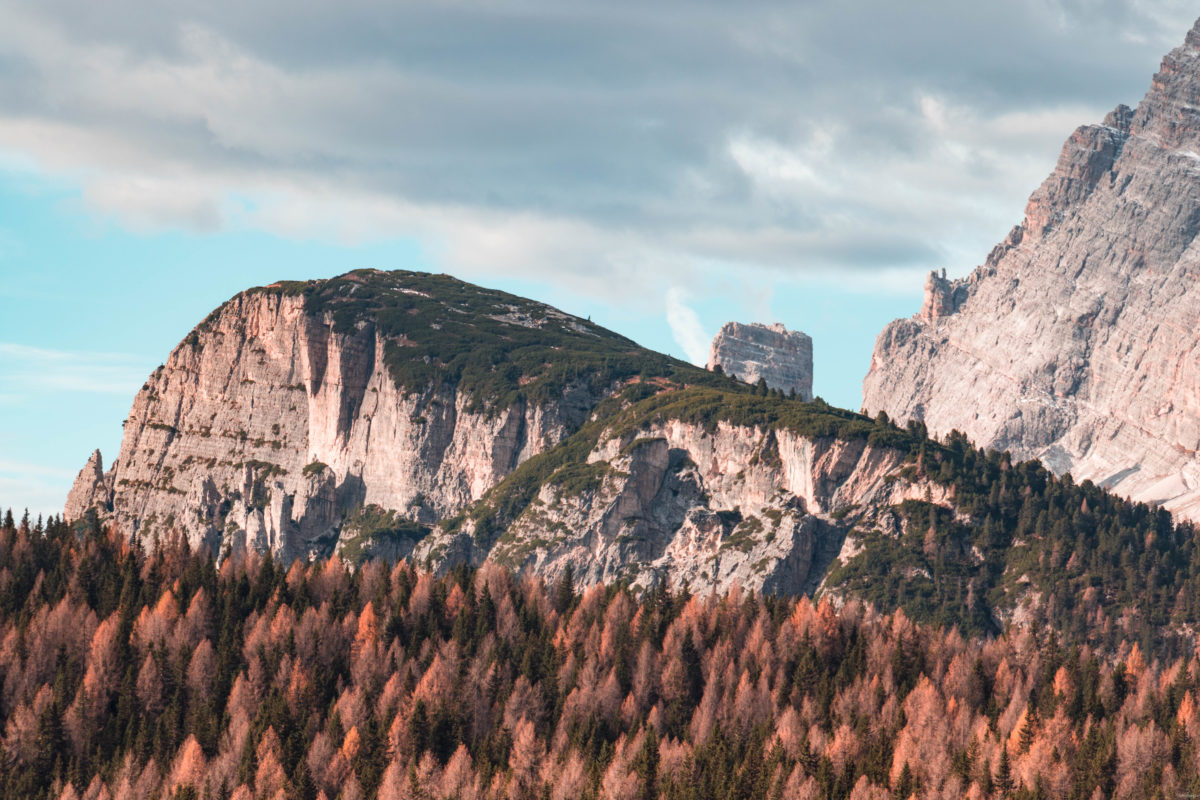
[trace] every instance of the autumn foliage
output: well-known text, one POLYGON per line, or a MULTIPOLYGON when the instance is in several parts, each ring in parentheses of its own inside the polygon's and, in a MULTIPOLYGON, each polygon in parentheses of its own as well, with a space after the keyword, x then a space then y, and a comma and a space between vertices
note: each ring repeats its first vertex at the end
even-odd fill
POLYGON ((992 640, 967 640, 956 632, 914 625, 901 612, 882 616, 863 606, 763 597, 734 590, 723 596, 695 597, 660 589, 636 597, 624 588, 545 585, 487 565, 438 578, 410 566, 369 563, 353 571, 335 560, 281 567, 267 557, 236 555, 219 564, 179 543, 156 546, 148 553, 96 531, 78 533, 57 522, 18 525, 9 518, 0 533, 0 797, 96 800, 237 798, 636 800, 656 798, 1067 798, 1178 796, 1200 787, 1200 658, 1158 663, 1133 646, 1111 655, 1060 645, 1051 634, 1022 629, 992 640))

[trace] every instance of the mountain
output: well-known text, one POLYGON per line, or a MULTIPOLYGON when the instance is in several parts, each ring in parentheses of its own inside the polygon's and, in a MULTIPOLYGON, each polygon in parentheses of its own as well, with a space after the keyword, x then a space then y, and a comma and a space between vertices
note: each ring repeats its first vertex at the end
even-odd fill
POLYGON ((125 424, 119 458, 103 473, 100 453, 93 454, 70 494, 64 515, 78 520, 91 508, 127 535, 145 540, 174 529, 214 549, 250 546, 289 559, 332 550, 346 521, 379 528, 381 509, 396 539, 405 540, 470 504, 523 461, 554 446, 579 428, 599 401, 630 382, 653 381, 665 386, 728 381, 642 347, 601 327, 537 303, 440 275, 364 270, 323 281, 281 283, 242 292, 211 313, 175 349, 138 392, 125 424))
POLYGON ((441 574, 465 565, 497 564, 544 578, 649 589, 668 585, 705 593, 730 589, 864 599, 883 609, 902 608, 913 619, 994 634, 1009 622, 1042 622, 1077 640, 1112 649, 1125 638, 1171 653, 1200 621, 1200 564, 1193 527, 1173 524, 1170 515, 997 452, 978 450, 961 433, 932 441, 921 422, 900 429, 883 413, 874 419, 692 367, 549 307, 442 276, 362 270, 326 281, 278 284, 244 291, 216 310, 180 343, 133 400, 120 455, 106 472, 98 453, 82 469, 65 514, 77 528, 105 525, 147 547, 181 537, 225 559, 253 549, 284 563, 335 554, 350 562, 404 558, 441 574))
POLYGON ((921 312, 912 318, 893 322, 880 334, 864 386, 864 411, 884 411, 897 420, 919 420, 941 436, 956 428, 983 447, 1012 451, 1019 458, 1037 457, 1059 474, 1088 479, 1134 499, 1161 505, 1188 519, 1200 518, 1200 240, 1200 24, 1166 57, 1136 111, 1120 105, 1099 124, 1082 126, 1067 140, 1053 174, 1030 197, 1023 220, 966 279, 947 280, 944 275, 930 274, 921 312))
POLYGON ((859 415, 759 390, 640 347, 626 338, 547 306, 442 276, 365 270, 324 281, 275 284, 242 292, 213 312, 181 342, 138 392, 127 420, 120 454, 107 472, 97 450, 79 474, 64 513, 71 520, 95 516, 128 537, 147 543, 177 532, 218 554, 250 548, 287 560, 337 552, 350 559, 413 556, 436 567, 490 559, 556 577, 569 567, 586 583, 622 579, 648 586, 662 579, 714 588, 732 585, 792 593, 815 589, 845 539, 847 508, 859 519, 926 491, 892 476, 913 448, 899 431, 880 431, 859 415))
POLYGON ((812 400, 813 358, 812 339, 801 331, 788 331, 780 322, 769 325, 727 322, 712 341, 707 368, 714 371, 719 366, 723 372, 752 385, 763 379, 769 388, 795 394, 805 400, 812 400))

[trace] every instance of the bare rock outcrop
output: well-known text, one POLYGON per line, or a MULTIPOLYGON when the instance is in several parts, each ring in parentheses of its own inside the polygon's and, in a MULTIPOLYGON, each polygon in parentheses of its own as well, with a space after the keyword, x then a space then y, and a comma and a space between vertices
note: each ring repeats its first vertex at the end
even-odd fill
POLYGON ((64 511, 65 515, 68 519, 80 519, 91 508, 98 506, 106 511, 111 493, 111 484, 108 476, 104 472, 101 452, 97 448, 91 455, 85 465, 77 476, 67 498, 64 511))
POLYGON ((750 384, 765 380, 767 387, 789 393, 793 390, 804 400, 812 400, 813 358, 812 339, 801 331, 788 331, 780 322, 769 325, 728 322, 720 330, 712 342, 707 368, 721 367, 724 373, 750 384))
POLYGON ((770 593, 811 593, 821 585, 834 558, 855 553, 855 532, 882 529, 894 537, 892 507, 907 500, 923 499, 950 506, 945 487, 900 475, 907 455, 899 450, 871 445, 867 440, 803 436, 787 430, 723 423, 712 426, 676 419, 660 419, 637 430, 605 433, 586 455, 587 471, 569 470, 570 480, 548 480, 538 488, 536 496, 493 542, 470 517, 460 525, 443 526, 417 544, 415 558, 444 568, 461 561, 491 561, 556 580, 570 567, 575 578, 585 584, 625 581, 646 588, 662 581, 700 591, 722 591, 734 585, 770 593))
POLYGON ((1077 480, 1089 479, 1135 499, 1161 504, 1185 517, 1200 520, 1200 240, 1200 23, 1181 46, 1165 57, 1148 93, 1135 110, 1120 106, 1099 125, 1082 126, 1066 141, 1054 173, 1030 197, 1024 219, 968 278, 953 281, 931 274, 922 311, 913 318, 891 322, 879 336, 864 387, 864 412, 886 411, 894 420, 922 420, 934 434, 960 429, 978 444, 1041 459, 1058 473, 1070 471, 1077 480))

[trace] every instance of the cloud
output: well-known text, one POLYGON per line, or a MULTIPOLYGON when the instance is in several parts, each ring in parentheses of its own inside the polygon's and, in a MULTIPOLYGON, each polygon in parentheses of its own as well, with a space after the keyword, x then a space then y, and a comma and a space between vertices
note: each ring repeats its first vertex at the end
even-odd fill
POLYGON ((958 274, 975 265, 1018 218, 1024 199, 1052 167, 1060 145, 1076 125, 1097 120, 1118 101, 1136 102, 1163 52, 1182 41, 1194 10, 1175 0, 1018 0, 965 4, 952 0, 926 0, 918 4, 810 2, 604 4, 509 0, 485 4, 352 0, 334 5, 221 0, 200 4, 0 0, 0 163, 23 165, 77 182, 88 207, 134 229, 265 230, 287 236, 354 241, 414 236, 452 272, 527 275, 610 297, 628 295, 632 277, 655 282, 651 296, 729 265, 770 271, 775 280, 805 280, 828 271, 869 272, 946 266, 958 274))
POLYGON ((69 470, 48 466, 44 464, 16 461, 5 459, 0 459, 0 474, 5 475, 35 476, 71 480, 77 474, 69 470))
POLYGON ((142 358, 124 354, 64 351, 0 342, 0 378, 6 389, 5 399, 20 400, 40 391, 111 394, 132 397, 151 370, 142 358))
POLYGON ((0 510, 12 509, 15 516, 19 519, 24 509, 28 509, 32 517, 36 518, 39 514, 45 517, 55 514, 61 514, 66 493, 64 485, 69 488, 71 479, 52 481, 24 474, 10 474, 0 470, 0 510))
POLYGON ((687 291, 678 287, 671 287, 666 294, 666 307, 667 321, 674 339, 686 355, 689 361, 698 366, 704 366, 708 360, 711 337, 704 331, 697 314, 687 303, 687 291))

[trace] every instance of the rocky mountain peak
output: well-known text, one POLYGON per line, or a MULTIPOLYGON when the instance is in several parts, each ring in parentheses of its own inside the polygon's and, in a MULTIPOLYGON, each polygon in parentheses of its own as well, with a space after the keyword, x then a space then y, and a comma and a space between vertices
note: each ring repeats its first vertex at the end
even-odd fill
POLYGON ((64 512, 67 519, 78 519, 90 508, 97 505, 107 505, 109 491, 109 487, 103 467, 103 459, 99 449, 95 449, 77 476, 67 498, 64 512))
POLYGON ((1163 147, 1171 149, 1196 148, 1200 138, 1200 130, 1196 126, 1197 108, 1200 104, 1200 23, 1188 33, 1183 45, 1173 50, 1163 58, 1159 70, 1152 78, 1150 90, 1139 104, 1130 123, 1130 133, 1136 136, 1151 137, 1163 147))
POLYGON ((1200 114, 1200 29, 1193 29, 1184 45, 1168 54, 1136 111, 1119 105, 1100 124, 1080 126, 1066 141, 1054 171, 1030 197, 1023 220, 969 277, 952 281, 934 273, 927 279, 924 306, 914 318, 892 322, 879 336, 864 387, 864 411, 884 410, 895 420, 920 419, 938 435, 959 429, 981 446, 1012 450, 1019 457, 1038 457, 1055 470, 1100 483, 1133 498, 1161 504, 1195 520, 1200 518, 1200 336, 1200 114))
POLYGON ((802 399, 812 399, 812 380, 813 362, 811 338, 802 332, 787 330, 782 323, 769 324, 728 322, 720 330, 712 342, 707 368, 712 370, 719 365, 726 374, 753 385, 763 378, 768 387, 788 393, 794 390, 802 399))
POLYGON ((924 289, 924 298, 922 308, 918 317, 927 323, 932 323, 943 317, 954 313, 966 299, 967 287, 962 281, 949 281, 946 276, 944 268, 940 275, 936 272, 929 272, 924 289))

